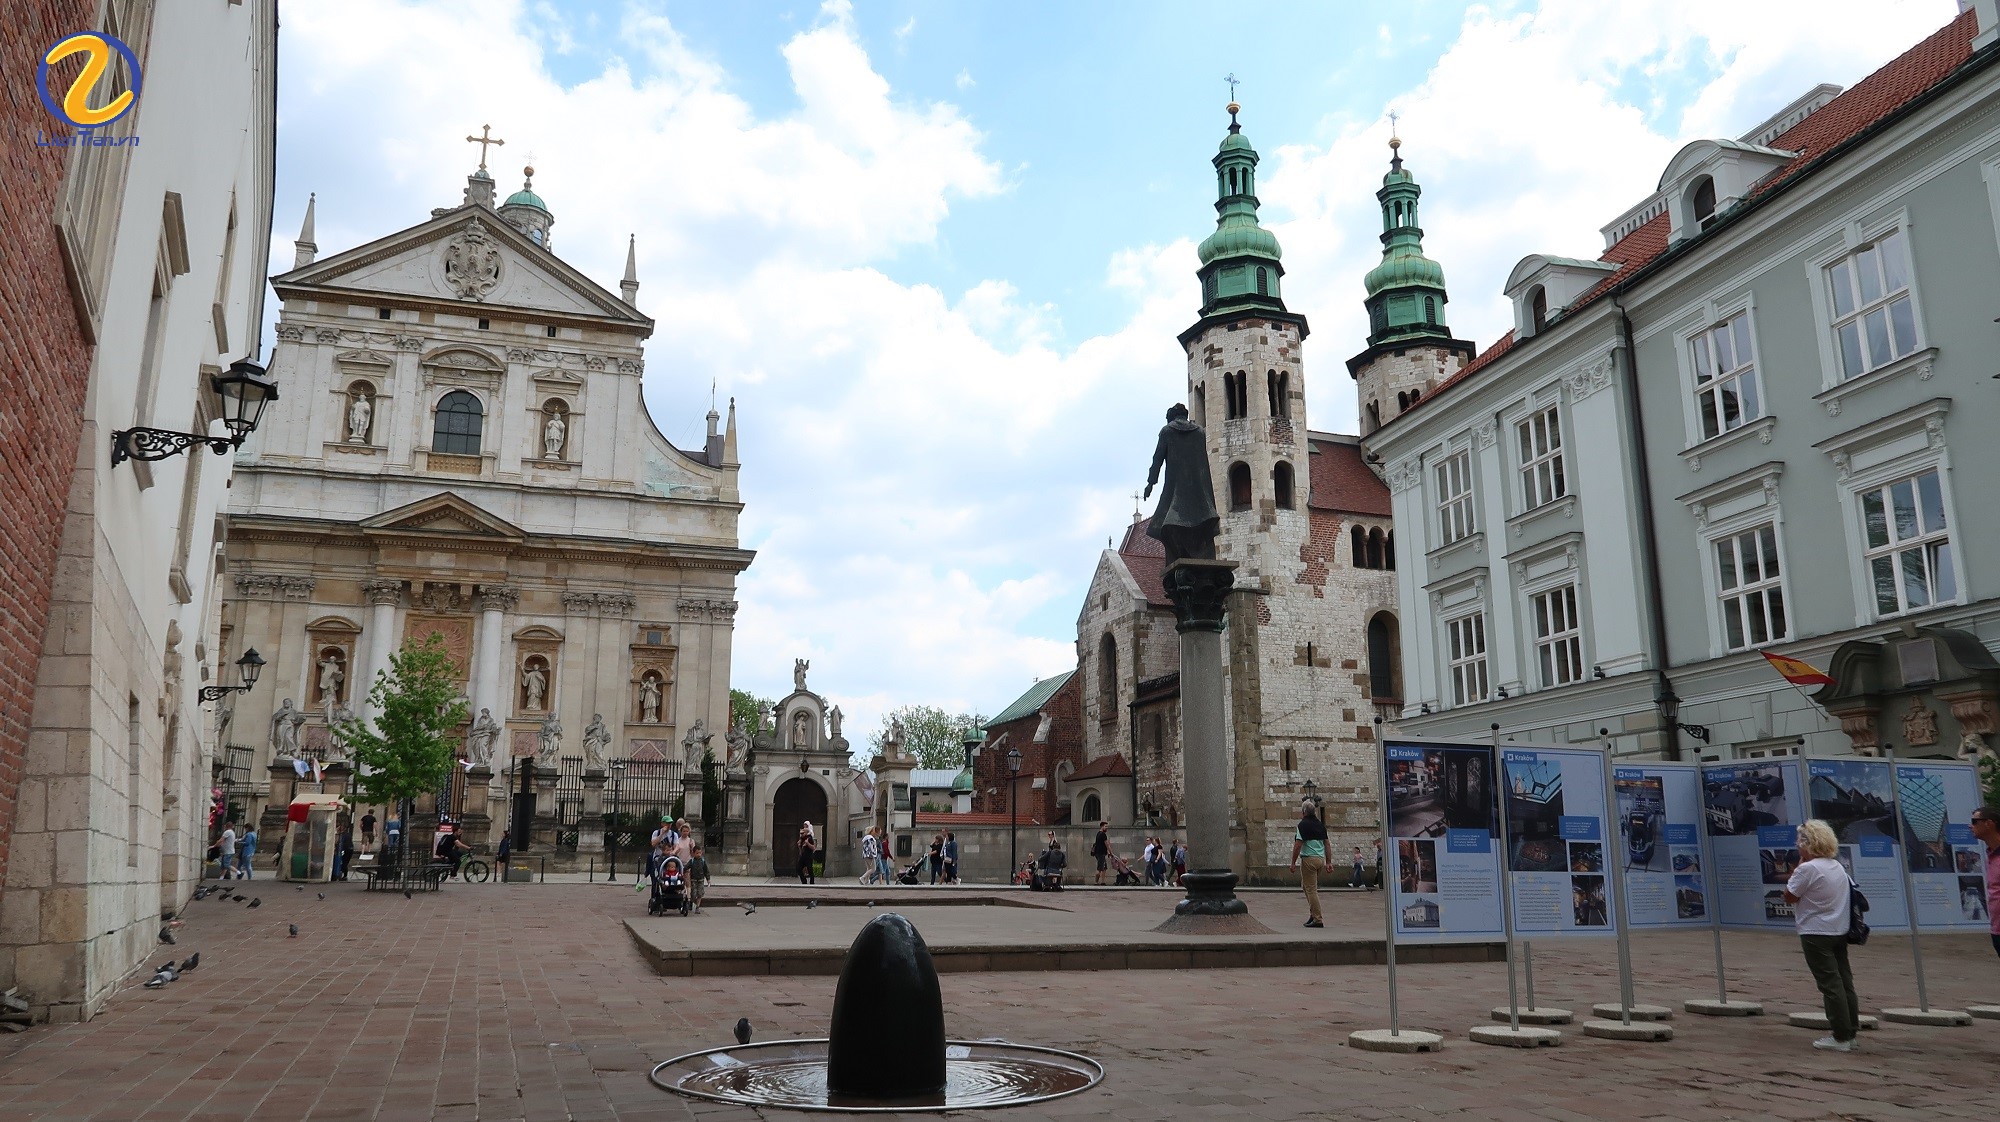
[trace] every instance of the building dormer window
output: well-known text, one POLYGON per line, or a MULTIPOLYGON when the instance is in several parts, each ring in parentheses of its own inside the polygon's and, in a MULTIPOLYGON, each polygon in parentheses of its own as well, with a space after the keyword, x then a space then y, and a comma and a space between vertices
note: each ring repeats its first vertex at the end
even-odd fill
POLYGON ((1546 289, 1541 286, 1536 286, 1531 291, 1529 298, 1529 317, 1532 333, 1538 334, 1547 328, 1548 306, 1546 289))
POLYGON ((1711 223, 1716 213, 1716 189, 1714 179, 1709 176, 1702 176, 1696 180, 1691 193, 1690 206, 1691 216, 1701 229, 1706 230, 1711 223))

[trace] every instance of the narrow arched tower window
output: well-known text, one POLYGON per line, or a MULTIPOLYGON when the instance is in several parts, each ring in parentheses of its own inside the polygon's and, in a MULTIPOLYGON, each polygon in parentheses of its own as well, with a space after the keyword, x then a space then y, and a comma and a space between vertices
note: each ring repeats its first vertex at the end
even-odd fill
POLYGON ((1285 461, 1280 461, 1273 467, 1273 492, 1276 505, 1282 509, 1294 509, 1294 473, 1291 464, 1285 461))
POLYGON ((1396 559, 1392 529, 1385 534, 1384 545, 1384 556, 1385 568, 1393 571, 1396 567, 1396 559))
POLYGON ((1427 325, 1434 326, 1438 325, 1436 297, 1426 295, 1424 299, 1425 316, 1427 325))
POLYGON ((1268 279, 1268 271, 1266 267, 1260 266, 1256 269, 1256 285, 1258 296, 1269 296, 1268 279))
POLYGON ((1108 630, 1101 638, 1099 648, 1099 700, 1101 720, 1115 720, 1118 713, 1119 686, 1118 649, 1114 636, 1108 630))
POLYGON ((1250 469, 1246 463, 1239 461, 1232 464, 1228 470, 1230 505, 1231 511, 1240 511, 1249 509, 1252 503, 1252 478, 1250 469))
POLYGON ((1691 198, 1691 215, 1701 229, 1706 229, 1714 218, 1716 207, 1716 192, 1713 178, 1704 175, 1695 184, 1691 198))
POLYGON ((483 410, 477 397, 468 391, 453 390, 441 399, 436 411, 431 451, 445 454, 468 455, 480 455, 483 423, 483 410))
POLYGON ((1396 625, 1393 618, 1386 613, 1378 613, 1369 622, 1367 629, 1369 684, 1371 699, 1380 702, 1392 702, 1401 697, 1397 677, 1396 625))
POLYGON ((1351 565, 1356 568, 1367 568, 1367 534, 1363 527, 1357 525, 1352 528, 1351 535, 1351 565))
POLYGON ((1383 559, 1384 538, 1380 529, 1371 529, 1368 536, 1367 547, 1368 562, 1367 567, 1371 569, 1380 569, 1384 568, 1383 559))
POLYGON ((1546 328, 1548 313, 1547 297, 1545 289, 1539 285, 1532 290, 1530 297, 1530 319, 1533 332, 1538 333, 1546 328))

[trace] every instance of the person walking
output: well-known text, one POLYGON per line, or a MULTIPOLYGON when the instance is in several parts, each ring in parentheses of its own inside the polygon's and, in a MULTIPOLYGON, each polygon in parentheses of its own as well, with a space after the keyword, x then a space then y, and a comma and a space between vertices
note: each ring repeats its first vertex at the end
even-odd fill
POLYGON ((858 880, 861 885, 873 884, 880 876, 880 842, 877 836, 877 827, 870 826, 862 837, 862 856, 864 863, 864 871, 858 880))
MULTIPOLYGON (((1314 801, 1309 798, 1302 801, 1300 818, 1296 829, 1290 869, 1299 873, 1309 909, 1309 915, 1303 926, 1308 928, 1324 928, 1318 888, 1319 877, 1325 868, 1327 852, 1327 830, 1317 816, 1314 801)), ((1355 852, 1358 863, 1359 851, 1357 846, 1355 852)))
POLYGON ((254 879, 253 874, 254 859, 257 853, 258 838, 254 823, 247 825, 240 844, 240 861, 239 874, 242 879, 254 879))
POLYGON ((1142 866, 1145 872, 1148 885, 1154 885, 1154 862, 1158 847, 1156 841, 1149 836, 1142 851, 1142 866))
POLYGON ((1170 876, 1172 885, 1179 886, 1183 885, 1187 864, 1187 851, 1183 840, 1178 838, 1173 841, 1170 850, 1170 876))
POLYGON ((929 845, 927 857, 930 871, 930 885, 937 885, 943 870, 943 848, 944 840, 942 832, 935 834, 929 845))
POLYGON ((496 855, 496 880, 500 883, 506 883, 507 863, 511 854, 511 832, 503 832, 497 846, 496 855))
POLYGON ((1993 806, 1980 806, 1971 816, 1971 827, 1974 837, 1986 847, 1985 862, 1985 882, 1987 897, 1987 909, 1993 945, 1996 953, 2000 953, 2000 809, 1993 806))
POLYGON ((959 885, 959 847, 953 831, 946 830, 943 835, 943 861, 946 883, 952 885, 959 885))
POLYGON ((1092 845, 1091 853, 1095 861, 1095 868, 1094 884, 1101 886, 1104 884, 1108 866, 1109 850, 1108 821, 1101 821, 1092 845))
POLYGON ((877 862, 880 882, 887 887, 898 883, 893 863, 894 855, 892 851, 893 839, 886 829, 880 835, 877 862))
POLYGON ((391 817, 384 823, 386 845, 391 862, 400 862, 401 858, 402 831, 403 827, 400 818, 391 817))
POLYGON ((220 868, 220 878, 226 880, 234 878, 237 855, 236 845, 238 836, 233 823, 227 824, 217 844, 218 857, 220 868))
POLYGON ((360 821, 362 841, 362 852, 372 854, 375 850, 375 833, 377 820, 372 810, 365 812, 360 821))
POLYGON ((797 871, 800 884, 814 884, 814 864, 817 848, 815 835, 811 822, 806 822, 801 824, 797 840, 798 855, 797 862, 797 871))
POLYGON ((1381 887, 1383 871, 1382 859, 1383 847, 1381 839, 1377 838, 1373 843, 1373 859, 1374 876, 1369 882, 1367 887, 1371 890, 1381 887))
POLYGON ((1839 1052, 1852 1052, 1859 1025, 1858 1001, 1849 964, 1850 888, 1853 882, 1837 859, 1838 838, 1824 820, 1810 819, 1797 829, 1797 843, 1801 861, 1792 872, 1782 895, 1791 906, 1804 957, 1820 991, 1831 1034, 1813 1042, 1814 1048, 1839 1052))
POLYGON ((685 882, 693 914, 701 914, 702 903, 711 874, 703 846, 697 843, 692 849, 692 855, 684 865, 685 882))
POLYGON ((1352 870, 1350 882, 1350 888, 1363 888, 1365 876, 1365 861, 1363 852, 1359 846, 1353 846, 1351 854, 1351 864, 1352 870))

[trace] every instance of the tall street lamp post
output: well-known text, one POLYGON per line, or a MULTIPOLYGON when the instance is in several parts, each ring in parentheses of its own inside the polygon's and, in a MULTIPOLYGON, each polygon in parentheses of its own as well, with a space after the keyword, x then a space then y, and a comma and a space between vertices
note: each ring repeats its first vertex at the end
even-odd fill
POLYGON ((1010 862, 1007 876, 1010 883, 1018 864, 1017 835, 1017 782, 1022 762, 1022 757, 1018 749, 1010 747, 1005 758, 1010 777, 1009 789, 1010 831, 1010 862))
POLYGON ((607 883, 616 883, 616 865, 619 852, 623 826, 622 819, 622 775, 627 763, 623 758, 611 761, 613 794, 611 818, 609 831, 611 848, 607 883))

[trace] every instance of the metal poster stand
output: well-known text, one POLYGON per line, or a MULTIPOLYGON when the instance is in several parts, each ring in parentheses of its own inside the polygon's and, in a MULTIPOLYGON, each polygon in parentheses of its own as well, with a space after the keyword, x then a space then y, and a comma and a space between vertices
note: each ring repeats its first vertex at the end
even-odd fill
POLYGON ((1515 938, 1509 845, 1510 831, 1508 804, 1510 795, 1498 725, 1491 724, 1493 778, 1499 810, 1499 834, 1495 841, 1499 849, 1499 875, 1503 932, 1506 943, 1506 958, 1509 996, 1507 1026, 1483 1025, 1471 1028, 1469 1035, 1475 1042, 1516 1047, 1554 1046, 1560 1043, 1562 1034, 1559 1030, 1535 1026, 1523 1027, 1521 1023, 1514 945, 1515 938))
POLYGON ((1755 1016, 1763 1014, 1763 1005, 1758 1002, 1730 999, 1727 994, 1720 909, 1716 890, 1717 876, 1712 841, 1708 828, 1705 778, 1698 763, 1695 768, 1698 819, 1696 825, 1696 837, 1701 856, 1705 907, 1710 920, 1716 976, 1717 999, 1712 1002, 1693 998, 1684 1002, 1683 1008, 1692 1013, 1713 1016, 1755 1016))
POLYGON ((1384 902, 1385 939, 1390 1027, 1386 1032, 1378 1029, 1360 1030, 1350 1034, 1349 1046, 1365 1050, 1399 1052, 1419 1052, 1441 1050, 1442 1039, 1439 1034, 1418 1030, 1405 1031, 1401 1030, 1397 970, 1397 952, 1394 892, 1390 890, 1387 863, 1395 857, 1394 841, 1390 834, 1390 787, 1386 746, 1380 733, 1381 721, 1377 718, 1376 750, 1378 766, 1378 813, 1383 846, 1383 859, 1378 862, 1377 874, 1382 881, 1382 898, 1384 902))
POLYGON ((1966 1012, 1954 1010, 1933 1010, 1928 1003, 1925 969, 1920 944, 1914 883, 1911 876, 1909 847, 1906 839, 1907 831, 1900 804, 1900 782, 1897 776, 1892 744, 1884 743, 1881 748, 1883 756, 1889 762, 1889 784, 1896 859, 1902 881, 1909 921, 1909 937, 1919 1004, 1916 1009, 1882 1009, 1882 1017, 1896 1022, 1938 1026, 1969 1026, 1972 1017, 1966 1012))
MULTIPOLYGON (((1608 892, 1612 896, 1620 982, 1619 1021, 1595 1020, 1585 1022, 1583 1029, 1587 1035, 1621 1040, 1658 1042, 1672 1039, 1673 1029, 1660 1022, 1672 1012, 1659 1006, 1636 1007, 1630 947, 1629 910, 1623 887, 1622 857, 1607 851, 1604 855, 1608 892), (1635 1011, 1642 1018, 1641 1023, 1634 1024, 1635 1011)), ((1605 807, 1604 821, 1608 827, 1616 820, 1617 802, 1610 744, 1601 744, 1605 807)), ((1614 829, 1606 829, 1603 845, 1609 850, 1616 840, 1614 829)), ((1608 1014, 1607 1008, 1601 1004, 1592 1010, 1602 1016, 1608 1014)))

